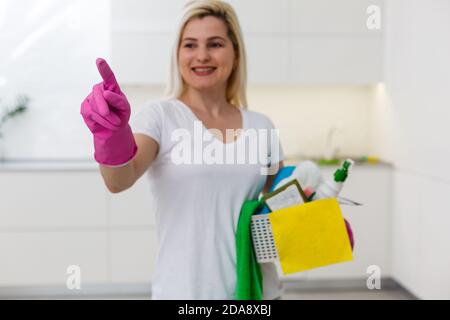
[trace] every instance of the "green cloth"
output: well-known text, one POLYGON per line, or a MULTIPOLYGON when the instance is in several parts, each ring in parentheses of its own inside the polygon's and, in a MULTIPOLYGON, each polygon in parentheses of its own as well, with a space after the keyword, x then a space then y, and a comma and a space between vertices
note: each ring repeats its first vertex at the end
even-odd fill
POLYGON ((263 280, 260 266, 257 261, 253 246, 251 232, 251 217, 263 203, 257 200, 246 200, 242 206, 239 218, 236 235, 237 277, 237 281, 235 295, 235 300, 262 300, 263 296, 263 280))

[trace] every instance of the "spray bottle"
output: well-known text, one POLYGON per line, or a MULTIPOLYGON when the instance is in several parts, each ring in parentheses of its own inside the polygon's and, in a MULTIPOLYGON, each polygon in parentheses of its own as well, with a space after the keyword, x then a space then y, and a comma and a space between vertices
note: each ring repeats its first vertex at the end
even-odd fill
POLYGON ((337 197, 341 190, 342 190, 343 184, 347 178, 349 169, 355 163, 350 159, 346 159, 341 168, 337 169, 334 174, 334 179, 325 181, 320 184, 316 192, 311 196, 312 200, 327 198, 333 198, 337 197))
MULTIPOLYGON (((348 175, 349 168, 355 163, 350 159, 346 159, 341 168, 337 169, 334 174, 334 180, 328 180, 320 184, 316 192, 311 195, 310 199, 314 200, 326 198, 337 198, 339 194, 348 175)), ((352 229, 348 221, 344 219, 345 224, 351 247, 353 252, 354 246, 354 238, 352 229)))

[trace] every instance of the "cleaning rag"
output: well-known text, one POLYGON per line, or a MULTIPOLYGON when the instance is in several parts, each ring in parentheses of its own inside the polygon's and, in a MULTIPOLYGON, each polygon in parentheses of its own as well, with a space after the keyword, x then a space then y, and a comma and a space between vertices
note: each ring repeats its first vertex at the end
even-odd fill
POLYGON ((258 200, 246 200, 241 209, 236 234, 237 279, 235 295, 235 300, 262 300, 263 296, 263 280, 261 270, 256 258, 252 242, 251 227, 251 217, 263 204, 263 202, 258 200))

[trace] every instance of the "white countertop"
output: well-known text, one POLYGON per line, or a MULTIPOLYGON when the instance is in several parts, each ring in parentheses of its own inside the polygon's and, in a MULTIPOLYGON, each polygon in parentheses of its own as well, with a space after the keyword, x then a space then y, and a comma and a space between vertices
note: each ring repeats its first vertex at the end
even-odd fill
MULTIPOLYGON (((99 164, 93 160, 86 159, 72 160, 69 159, 65 160, 60 159, 60 160, 55 159, 53 160, 10 160, 0 161, 0 172, 4 171, 8 172, 9 171, 99 171, 99 164)), ((390 167, 393 165, 383 162, 373 163, 355 162, 357 167, 390 167)), ((284 162, 285 166, 294 165, 305 159, 287 157, 284 162)), ((335 167, 338 165, 319 165, 322 167, 335 167)))
POLYGON ((10 160, 0 161, 0 171, 82 171, 99 170, 99 166, 97 162, 91 160, 85 159, 87 160, 10 160))

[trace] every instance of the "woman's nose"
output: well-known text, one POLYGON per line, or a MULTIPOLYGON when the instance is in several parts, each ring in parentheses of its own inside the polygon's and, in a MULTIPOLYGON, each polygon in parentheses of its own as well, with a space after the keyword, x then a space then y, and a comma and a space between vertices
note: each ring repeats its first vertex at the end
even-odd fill
POLYGON ((209 61, 210 57, 210 55, 207 48, 199 48, 198 52, 197 53, 197 59, 200 63, 201 62, 209 61))

